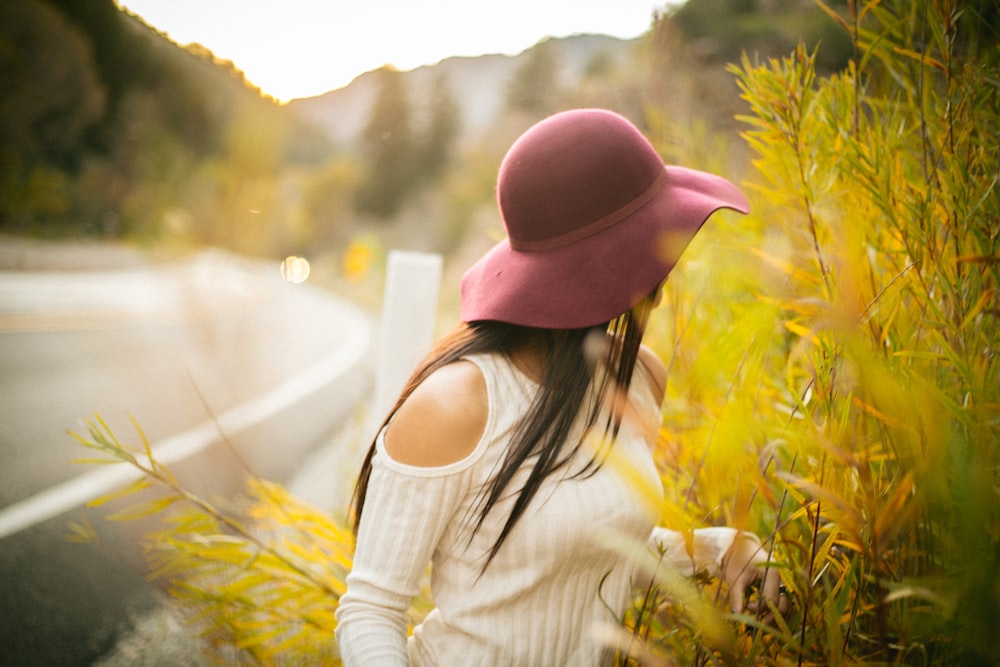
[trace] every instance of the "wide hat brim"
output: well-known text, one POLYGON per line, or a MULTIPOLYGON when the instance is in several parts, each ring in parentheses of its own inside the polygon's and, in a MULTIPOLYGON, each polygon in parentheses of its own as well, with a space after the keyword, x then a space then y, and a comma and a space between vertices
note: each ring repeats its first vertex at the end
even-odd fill
POLYGON ((628 310, 666 279, 690 242, 712 213, 720 209, 730 209, 746 214, 750 205, 737 187, 722 177, 688 168, 667 165, 664 185, 647 203, 617 223, 589 236, 558 247, 535 251, 520 251, 512 248, 508 239, 497 244, 466 272, 461 283, 461 319, 465 322, 492 320, 540 328, 564 329, 589 327, 611 321, 628 310))

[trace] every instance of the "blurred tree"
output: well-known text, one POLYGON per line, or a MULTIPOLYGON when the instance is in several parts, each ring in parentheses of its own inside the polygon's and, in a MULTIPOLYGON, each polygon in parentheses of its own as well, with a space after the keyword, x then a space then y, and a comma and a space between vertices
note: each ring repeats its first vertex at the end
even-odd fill
POLYGON ((283 196, 281 166, 323 163, 331 148, 321 133, 253 88, 237 68, 198 45, 182 48, 118 6, 114 0, 11 0, 0 3, 0 230, 31 234, 101 235, 151 240, 182 231, 190 240, 209 239, 233 248, 261 250, 263 240, 277 238, 292 215, 274 210, 279 205, 292 209, 296 203, 283 196), (248 202, 239 215, 232 212, 240 199, 248 202), (238 197, 236 191, 256 194, 238 197))
POLYGON ((461 118, 458 104, 451 90, 447 79, 443 73, 439 73, 435 78, 430 95, 430 105, 427 129, 419 136, 419 161, 421 178, 427 182, 435 181, 447 168, 451 160, 457 138, 461 130, 461 118))
POLYGON ((84 168, 75 180, 73 209, 76 223, 82 231, 116 237, 121 235, 149 240, 158 238, 164 214, 176 205, 178 196, 201 152, 173 131, 163 117, 166 112, 159 95, 152 91, 136 89, 126 94, 120 101, 114 125, 119 128, 114 141, 105 151, 92 151, 87 157, 84 168))
POLYGON ((528 51, 528 57, 516 71, 508 86, 507 93, 507 105, 510 110, 529 112, 535 114, 543 114, 556 110, 560 94, 558 82, 559 64, 552 43, 547 40, 538 44, 528 51))
POLYGON ((367 171, 356 194, 356 207, 359 212, 385 219, 393 216, 413 189, 416 170, 415 157, 416 153, 412 125, 412 110, 405 84, 400 72, 389 66, 385 66, 378 71, 378 92, 367 124, 362 134, 362 155, 367 171))
POLYGON ((47 0, 89 38, 98 74, 107 89, 107 112, 89 137, 89 148, 104 153, 113 152, 122 132, 132 124, 148 122, 142 117, 128 114, 133 103, 128 99, 138 91, 149 91, 158 96, 157 122, 166 125, 170 132, 207 154, 220 147, 235 89, 247 87, 242 75, 229 63, 220 62, 204 47, 195 45, 182 49, 136 17, 121 10, 113 0, 47 0))
MULTIPOLYGON (((702 57, 727 62, 736 62, 743 52, 763 58, 776 57, 786 54, 802 41, 810 49, 819 48, 816 60, 820 72, 830 72, 842 69, 852 54, 853 47, 849 36, 812 0, 690 0, 665 17, 675 23, 686 41, 686 45, 702 57)), ((825 4, 840 13, 846 13, 847 0, 828 0, 825 4)))
POLYGON ((323 247, 347 244, 351 231, 349 222, 352 217, 350 202, 351 193, 356 191, 360 179, 359 166, 355 160, 347 158, 338 158, 328 162, 320 168, 311 172, 305 183, 302 202, 306 224, 304 235, 310 245, 323 247))
POLYGON ((134 83, 133 72, 148 69, 149 58, 145 49, 138 49, 133 34, 127 31, 121 15, 121 11, 113 0, 47 0, 47 4, 55 8, 82 33, 87 35, 92 43, 94 52, 94 61, 101 79, 108 89, 109 108, 113 109, 121 97, 134 83))
POLYGON ((59 14, 44 3, 33 0, 12 0, 0 4, 0 228, 21 231, 29 230, 35 223, 63 213, 67 207, 67 172, 72 171, 80 157, 77 146, 83 133, 101 117, 105 102, 104 91, 96 74, 88 40, 59 14))
POLYGON ((584 79, 594 79, 608 75, 614 71, 616 63, 607 51, 601 50, 594 54, 588 61, 584 71, 584 79))
POLYGON ((264 107, 241 107, 235 111, 224 139, 223 150, 212 158, 203 160, 182 200, 193 213, 198 241, 230 248, 249 255, 265 255, 283 246, 286 241, 286 219, 281 207, 280 191, 281 150, 285 128, 275 122, 275 110, 264 107))
POLYGON ((617 57, 607 50, 602 49, 593 53, 587 61, 580 81, 570 90, 565 91, 562 107, 600 107, 613 109, 638 122, 642 125, 643 111, 646 106, 643 102, 647 92, 642 79, 642 67, 638 66, 645 57, 645 52, 637 49, 625 59, 617 57))

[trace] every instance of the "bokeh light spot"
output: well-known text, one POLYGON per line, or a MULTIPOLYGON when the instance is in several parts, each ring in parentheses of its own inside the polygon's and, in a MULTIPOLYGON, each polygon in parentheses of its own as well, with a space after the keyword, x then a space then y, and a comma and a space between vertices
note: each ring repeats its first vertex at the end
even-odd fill
POLYGON ((306 258, 295 256, 288 256, 282 262, 280 268, 282 278, 288 282, 296 284, 303 283, 308 279, 310 272, 310 264, 306 258))

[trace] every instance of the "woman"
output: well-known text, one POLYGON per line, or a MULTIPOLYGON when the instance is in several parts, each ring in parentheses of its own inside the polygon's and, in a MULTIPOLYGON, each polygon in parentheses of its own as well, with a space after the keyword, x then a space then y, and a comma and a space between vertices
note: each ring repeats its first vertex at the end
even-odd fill
POLYGON ((501 164, 496 196, 508 236, 470 268, 462 279, 461 326, 442 341, 408 383, 368 452, 355 494, 357 545, 354 565, 338 609, 338 642, 345 665, 598 665, 605 653, 597 632, 625 608, 636 575, 628 557, 608 544, 622 537, 666 551, 666 560, 685 574, 706 571, 728 581, 736 610, 742 608, 744 589, 765 571, 764 595, 776 602, 779 582, 757 537, 725 528, 695 530, 690 553, 681 534, 655 527, 659 507, 635 492, 636 485, 660 488, 650 450, 658 428, 666 375, 663 364, 641 342, 648 315, 671 268, 709 214, 722 207, 748 213, 748 202, 730 182, 706 173, 665 165, 651 145, 627 119, 606 110, 586 109, 559 113, 536 124, 515 142, 501 164), (430 562, 435 607, 407 639, 408 609, 430 562))

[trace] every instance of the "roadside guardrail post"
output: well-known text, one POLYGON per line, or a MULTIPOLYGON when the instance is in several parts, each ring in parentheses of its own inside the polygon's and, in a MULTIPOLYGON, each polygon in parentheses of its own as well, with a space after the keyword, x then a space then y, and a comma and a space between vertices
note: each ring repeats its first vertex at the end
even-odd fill
POLYGON ((390 408, 416 365, 430 349, 434 337, 442 267, 442 256, 435 254, 401 251, 389 251, 386 280, 376 359, 375 394, 372 415, 372 420, 380 421, 390 408))

